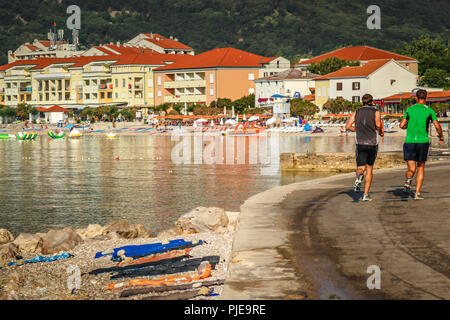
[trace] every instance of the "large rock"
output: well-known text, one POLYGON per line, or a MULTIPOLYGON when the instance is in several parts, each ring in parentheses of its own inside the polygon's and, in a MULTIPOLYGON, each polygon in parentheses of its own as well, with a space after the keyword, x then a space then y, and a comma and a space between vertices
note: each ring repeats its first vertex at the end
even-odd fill
POLYGON ((143 225, 139 223, 134 225, 127 220, 121 220, 117 221, 114 221, 108 224, 105 228, 103 232, 104 235, 116 235, 121 238, 132 239, 142 237, 150 237, 150 235, 143 225))
POLYGON ((21 254, 32 254, 37 252, 41 249, 43 241, 41 237, 37 235, 33 234, 26 233, 22 233, 12 242, 16 245, 17 245, 21 254))
POLYGON ((4 244, 0 246, 0 266, 8 265, 6 264, 9 262, 14 261, 16 256, 19 252, 19 250, 18 246, 13 243, 7 243, 9 244, 4 244))
POLYGON ((58 253, 62 251, 67 251, 72 249, 80 243, 84 242, 83 241, 80 235, 71 228, 67 228, 54 230, 51 230, 43 237, 42 248, 41 250, 42 254, 53 254, 58 253))
POLYGON ((103 235, 104 230, 105 232, 105 227, 102 226, 98 224, 91 224, 86 228, 77 230, 77 233, 84 239, 92 239, 103 235))
POLYGON ((175 224, 177 230, 179 234, 185 234, 207 232, 223 233, 227 231, 229 220, 227 215, 224 210, 225 209, 214 207, 198 207, 188 212, 190 213, 185 214, 178 219, 175 224))
POLYGON ((14 238, 12 234, 6 229, 2 229, 4 228, 0 229, 0 244, 2 244, 10 242, 14 240, 14 238))

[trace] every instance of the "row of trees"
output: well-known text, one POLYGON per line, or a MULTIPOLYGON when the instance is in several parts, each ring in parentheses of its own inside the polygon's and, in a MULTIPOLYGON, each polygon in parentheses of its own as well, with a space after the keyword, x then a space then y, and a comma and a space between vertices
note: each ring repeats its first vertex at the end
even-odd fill
POLYGON ((0 105, 0 118, 1 116, 4 122, 5 120, 8 122, 15 120, 13 119, 17 119, 23 121, 30 119, 29 118, 30 114, 34 116, 38 114, 39 113, 36 107, 23 103, 16 106, 18 107, 15 108, 3 105, 0 105))
MULTIPOLYGON (((216 100, 211 102, 209 106, 201 104, 193 104, 186 107, 186 111, 194 113, 196 115, 215 115, 223 113, 224 106, 229 110, 234 107, 235 112, 240 114, 247 113, 264 113, 268 108, 260 108, 258 109, 252 108, 255 104, 255 96, 253 93, 252 95, 244 96, 240 98, 233 101, 228 98, 219 98, 216 100)), ((182 113, 184 109, 184 104, 175 104, 165 103, 160 105, 159 105, 152 108, 155 113, 164 112, 172 115, 176 115, 182 113)))
POLYGON ((102 106, 95 108, 87 107, 82 110, 80 114, 81 117, 91 121, 96 121, 107 120, 115 123, 115 121, 119 116, 123 117, 126 121, 131 121, 135 118, 136 114, 136 108, 125 108, 119 111, 118 107, 114 105, 108 106, 102 106))

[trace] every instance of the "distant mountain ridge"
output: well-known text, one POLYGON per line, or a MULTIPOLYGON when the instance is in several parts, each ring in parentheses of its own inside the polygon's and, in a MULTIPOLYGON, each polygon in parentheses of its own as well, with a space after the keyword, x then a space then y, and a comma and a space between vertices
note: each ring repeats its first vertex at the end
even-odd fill
MULTIPOLYGON (((373 1, 342 0, 338 1, 312 0, 161 0, 130 0, 126 1, 112 0, 43 0, 0 0, 0 65, 7 62, 7 51, 16 49, 20 44, 38 39, 46 40, 47 33, 55 21, 58 28, 66 28, 66 8, 73 4, 81 7, 81 22, 80 41, 86 48, 103 43, 126 41, 142 32, 156 32, 167 37, 174 36, 184 43, 194 48, 197 53, 221 47, 233 47, 264 56, 283 56, 294 61, 299 57, 317 55, 341 46, 356 45, 367 45, 382 49, 394 51, 403 42, 407 42, 423 34, 440 37, 447 41, 450 37, 450 2, 443 0, 429 0, 425 3, 412 0, 397 1, 391 0, 378 0, 377 4, 381 10, 381 30, 369 30, 365 24, 370 15, 366 13, 367 8, 373 1)), ((66 40, 70 40, 70 32, 65 30, 66 40)))

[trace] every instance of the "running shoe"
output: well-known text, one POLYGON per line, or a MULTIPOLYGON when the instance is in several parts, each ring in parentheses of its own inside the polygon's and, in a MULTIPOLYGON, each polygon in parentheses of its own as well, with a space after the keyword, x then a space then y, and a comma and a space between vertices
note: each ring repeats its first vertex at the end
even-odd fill
POLYGON ((355 192, 359 192, 361 189, 361 185, 364 178, 364 175, 362 174, 358 174, 354 184, 353 189, 355 192))
POLYGON ((412 178, 407 178, 404 185, 403 190, 404 193, 409 193, 411 192, 411 188, 412 178))
POLYGON ((368 194, 364 194, 362 200, 363 201, 365 202, 372 201, 372 199, 368 194))
POLYGON ((419 193, 415 193, 414 200, 424 200, 424 197, 420 195, 422 194, 419 193))

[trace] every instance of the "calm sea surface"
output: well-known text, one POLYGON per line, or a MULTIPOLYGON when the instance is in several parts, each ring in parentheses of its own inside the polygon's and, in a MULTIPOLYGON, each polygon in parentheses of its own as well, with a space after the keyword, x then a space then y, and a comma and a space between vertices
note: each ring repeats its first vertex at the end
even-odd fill
MULTIPOLYGON (((282 175, 278 172, 269 175, 261 174, 262 164, 215 164, 208 164, 195 162, 176 164, 173 160, 173 150, 180 142, 172 141, 170 136, 121 136, 111 140, 101 136, 85 136, 78 140, 72 139, 50 140, 45 136, 39 136, 36 141, 28 142, 12 140, 0 140, 0 228, 5 228, 17 235, 22 232, 45 232, 50 229, 65 227, 81 228, 93 223, 104 224, 124 218, 134 223, 143 223, 150 231, 157 232, 172 226, 179 216, 198 206, 216 206, 231 210, 239 210, 240 205, 252 195, 279 185, 326 176, 322 174, 291 173, 282 175)), ((280 139, 280 152, 350 152, 354 150, 354 137, 312 137, 287 136, 280 139)), ((403 137, 387 137, 385 143, 380 147, 381 151, 400 150, 403 137)), ((247 158, 252 152, 246 143, 243 147, 247 158)), ((246 137, 238 137, 235 141, 246 137)))

